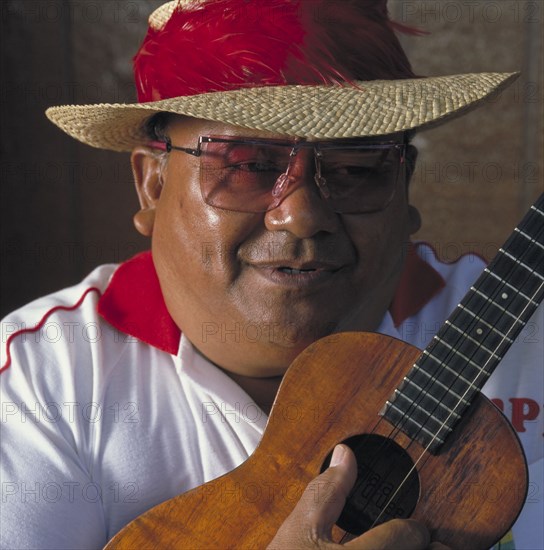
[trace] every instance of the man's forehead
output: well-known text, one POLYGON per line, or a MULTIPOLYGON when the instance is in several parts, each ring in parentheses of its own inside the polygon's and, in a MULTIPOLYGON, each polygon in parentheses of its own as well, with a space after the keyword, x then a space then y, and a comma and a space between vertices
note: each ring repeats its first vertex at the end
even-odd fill
MULTIPOLYGON (((305 139, 304 136, 297 136, 256 129, 242 127, 226 123, 177 115, 172 115, 168 123, 168 134, 170 138, 178 144, 179 139, 186 140, 188 144, 202 135, 211 136, 226 136, 269 139, 305 139)), ((341 142, 343 141, 356 139, 359 141, 378 142, 391 141, 403 141, 404 137, 404 132, 396 132, 398 133, 376 136, 354 136, 346 139, 328 140, 341 142)), ((306 141, 321 141, 319 140, 310 138, 306 141)))

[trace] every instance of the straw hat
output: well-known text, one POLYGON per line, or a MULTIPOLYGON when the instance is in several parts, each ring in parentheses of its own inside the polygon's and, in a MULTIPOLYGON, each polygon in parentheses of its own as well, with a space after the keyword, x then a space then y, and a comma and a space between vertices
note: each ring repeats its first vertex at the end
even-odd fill
MULTIPOLYGON (((417 78, 396 77, 362 80, 349 77, 351 72, 333 69, 334 77, 327 78, 322 70, 314 81, 301 76, 300 83, 295 79, 319 56, 329 57, 330 65, 341 56, 355 57, 343 49, 339 55, 332 44, 328 51, 323 45, 333 33, 341 41, 350 41, 339 32, 337 18, 335 30, 319 35, 312 46, 315 51, 309 54, 305 51, 307 38, 299 39, 298 49, 275 54, 284 65, 286 56, 295 59, 294 78, 281 81, 287 70, 283 64, 272 76, 254 73, 243 83, 239 74, 230 82, 223 74, 220 81, 210 85, 211 77, 203 75, 202 85, 174 85, 158 92, 161 83, 146 83, 152 91, 139 89, 140 102, 132 104, 107 104, 51 107, 46 112, 47 117, 69 135, 91 146, 118 151, 128 151, 148 139, 144 131, 145 123, 153 114, 163 111, 293 136, 320 139, 377 136, 438 125, 460 115, 482 103, 484 99, 501 90, 517 78, 518 73, 486 73, 417 78), (344 81, 338 75, 348 74, 344 81)), ((245 41, 244 30, 225 29, 220 25, 237 25, 236 9, 278 8, 278 15, 262 12, 248 31, 248 42, 262 35, 266 17, 291 17, 289 10, 293 6, 315 5, 326 0, 194 0, 175 0, 160 7, 149 17, 149 32, 139 54, 143 68, 136 76, 137 86, 150 79, 145 71, 157 72, 160 59, 175 54, 184 61, 165 62, 162 70, 187 71, 189 80, 215 62, 215 58, 206 59, 208 45, 217 43, 228 50, 229 40, 222 41, 226 34, 245 41), (195 66, 190 66, 191 51, 163 52, 164 44, 180 38, 186 43, 202 46, 195 66), (198 19, 202 24, 191 36, 185 29, 191 27, 186 23, 198 19), (213 31, 224 35, 209 38, 213 31), (148 59, 150 51, 155 52, 156 58, 148 59), (179 38, 169 38, 174 30, 179 38), (180 23, 174 17, 185 18, 180 23)), ((373 0, 367 10, 374 10, 370 23, 381 33, 388 33, 385 42, 396 42, 392 29, 406 31, 407 27, 391 22, 388 18, 384 0, 373 0)), ((323 30, 301 16, 291 34, 305 37, 323 30)), ((245 65, 231 70, 244 75, 251 72, 245 65)), ((354 0, 344 0, 337 6, 346 5, 353 10, 354 0)), ((394 55, 405 55, 397 41, 394 55)), ((349 12, 345 20, 348 25, 354 17, 349 12)), ((253 67, 266 62, 252 59, 253 67)), ((270 49, 264 42, 260 51, 270 49)), ((295 41, 288 35, 284 43, 295 41)), ((283 30, 290 21, 282 21, 283 30)), ((272 37, 275 49, 278 38, 272 37)), ((246 50, 254 47, 250 42, 246 50)))

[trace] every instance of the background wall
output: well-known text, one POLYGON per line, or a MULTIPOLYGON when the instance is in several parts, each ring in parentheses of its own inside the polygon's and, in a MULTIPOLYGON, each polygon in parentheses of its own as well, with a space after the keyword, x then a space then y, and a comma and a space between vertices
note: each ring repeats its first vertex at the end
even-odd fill
POLYGON ((483 1, 476 0, 394 1, 389 4, 395 20, 430 31, 429 35, 416 38, 407 37, 401 40, 417 74, 432 75, 479 72, 521 72, 521 77, 498 97, 489 100, 484 107, 441 127, 420 133, 415 140, 421 155, 414 179, 412 198, 423 214, 424 224, 417 237, 428 240, 445 260, 452 261, 460 254, 473 250, 491 259, 536 197, 543 191, 543 130, 544 112, 543 89, 543 18, 544 2, 515 0, 483 1))
MULTIPOLYGON (((70 103, 133 102, 131 59, 145 33, 148 15, 162 0, 2 0, 1 8, 1 149, 1 314, 44 294, 76 282, 97 264, 121 261, 148 246, 132 227, 132 216, 137 207, 127 155, 96 150, 73 141, 48 122, 43 113, 48 106, 70 103)), ((515 85, 478 111, 445 126, 419 134, 420 162, 412 187, 413 202, 420 207, 425 223, 418 236, 431 242, 443 258, 450 261, 471 249, 490 258, 534 199, 542 190, 543 101, 542 90, 542 1, 489 0, 418 1, 390 0, 390 10, 396 20, 430 31, 426 37, 402 39, 417 73, 423 75, 484 71, 524 71, 515 85)))

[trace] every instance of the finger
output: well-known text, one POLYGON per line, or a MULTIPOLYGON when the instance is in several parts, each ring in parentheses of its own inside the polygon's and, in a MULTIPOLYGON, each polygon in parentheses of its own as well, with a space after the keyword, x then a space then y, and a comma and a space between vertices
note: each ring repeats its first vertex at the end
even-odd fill
POLYGON ((330 539, 331 530, 342 510, 347 496, 355 481, 357 473, 356 460, 351 450, 346 445, 337 445, 334 450, 329 468, 309 483, 296 506, 278 531, 269 548, 312 548, 324 546, 330 539))
POLYGON ((345 445, 337 445, 334 450, 329 468, 310 483, 304 492, 299 505, 307 520, 307 526, 313 531, 313 535, 322 540, 330 540, 332 526, 335 524, 342 511, 347 497, 357 478, 357 465, 355 457, 350 448, 345 445))
MULTIPOLYGON (((424 525, 412 519, 394 519, 378 526, 365 533, 359 537, 345 544, 346 547, 357 550, 389 550, 393 548, 396 550, 420 550, 427 549, 430 541, 430 536, 428 531, 424 525)), ((443 550, 439 546, 432 550, 443 550)))

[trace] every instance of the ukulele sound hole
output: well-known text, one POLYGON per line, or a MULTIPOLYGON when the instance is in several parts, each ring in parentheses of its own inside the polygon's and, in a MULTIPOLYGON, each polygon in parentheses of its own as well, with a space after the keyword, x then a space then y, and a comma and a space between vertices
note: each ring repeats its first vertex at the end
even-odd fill
MULTIPOLYGON (((347 500, 337 525, 352 534, 360 535, 374 526, 394 518, 408 518, 416 506, 419 496, 419 478, 411 457, 395 442, 382 436, 365 434, 352 437, 343 442, 353 450, 357 459, 358 470, 356 482, 347 500)), ((326 459, 323 470, 327 467, 330 461, 330 455, 326 459)))

